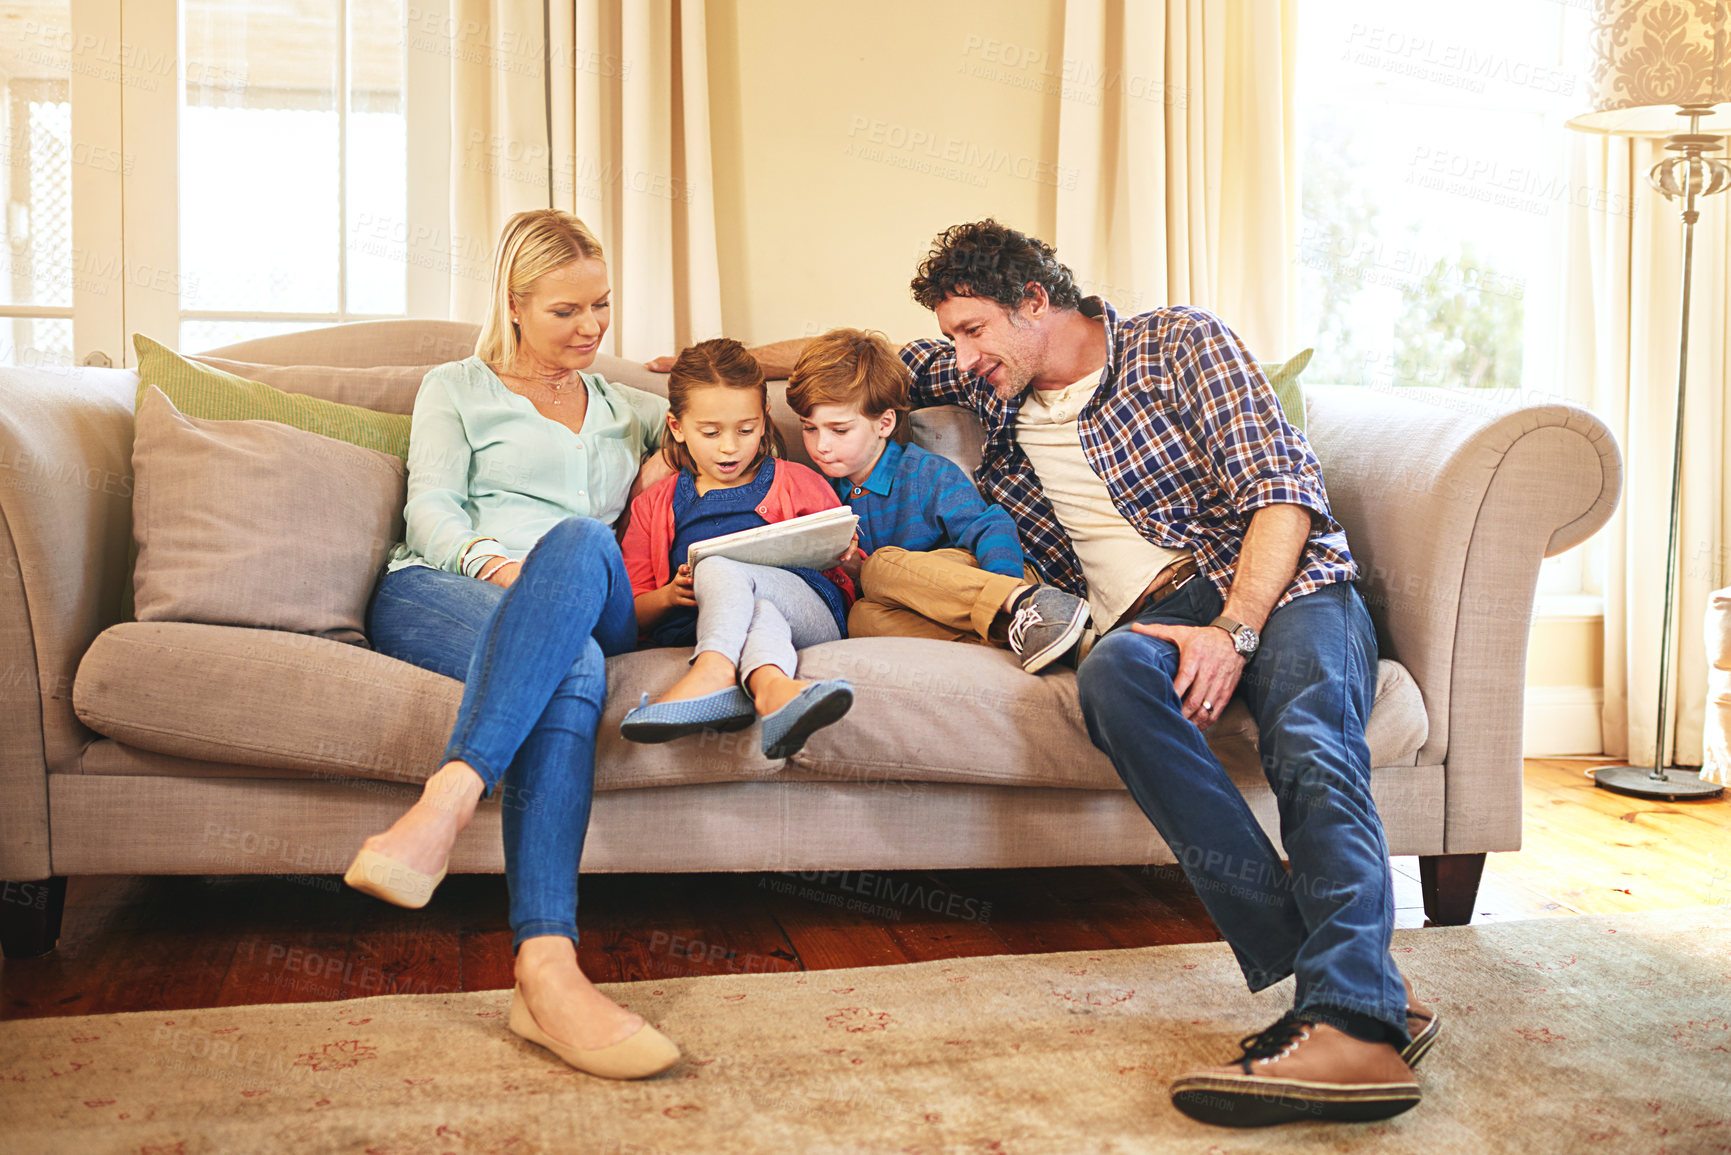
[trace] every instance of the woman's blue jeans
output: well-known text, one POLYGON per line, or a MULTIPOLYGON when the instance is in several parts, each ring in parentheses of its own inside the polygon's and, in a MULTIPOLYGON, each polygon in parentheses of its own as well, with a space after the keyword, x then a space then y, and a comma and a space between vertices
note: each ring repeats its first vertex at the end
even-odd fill
MULTIPOLYGON (((1390 867, 1383 829, 1370 794, 1370 757, 1364 734, 1376 683, 1377 649, 1374 627, 1355 587, 1339 582, 1295 599, 1272 613, 1236 691, 1257 721, 1262 768, 1276 799, 1289 871, 1196 726, 1185 718, 1173 684, 1179 661, 1176 645, 1119 626, 1099 641, 1077 671, 1081 703, 1091 738, 1112 760, 1132 796, 1161 833, 1237 958, 1253 991, 1296 973, 1295 1008, 1360 1038, 1406 1045, 1405 991, 1389 952, 1394 916, 1390 867)), ((1205 626, 1221 613, 1221 595, 1201 577, 1140 614, 1138 622, 1205 626)))
POLYGON ((477 771, 490 795, 503 784, 501 819, 514 944, 535 936, 562 935, 576 941, 577 874, 592 804, 596 731, 605 699, 605 658, 634 649, 637 628, 630 585, 612 531, 598 520, 572 517, 546 532, 525 560, 510 589, 426 567, 408 567, 386 575, 375 593, 368 615, 369 636, 377 651, 465 682, 463 702, 442 762, 461 760, 477 771))

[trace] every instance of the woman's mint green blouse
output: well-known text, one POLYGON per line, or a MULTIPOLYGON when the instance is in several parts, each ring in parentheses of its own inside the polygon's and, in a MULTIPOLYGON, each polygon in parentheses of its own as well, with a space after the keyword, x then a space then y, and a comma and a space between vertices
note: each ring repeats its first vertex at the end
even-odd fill
POLYGON ((549 528, 570 516, 593 517, 611 524, 621 513, 645 452, 660 446, 668 403, 657 395, 605 380, 594 373, 581 374, 589 405, 579 433, 541 415, 529 400, 507 388, 482 360, 472 357, 433 368, 424 378, 414 405, 407 465, 406 540, 392 550, 390 571, 418 564, 460 574, 472 545, 474 557, 498 553, 520 562, 549 528))

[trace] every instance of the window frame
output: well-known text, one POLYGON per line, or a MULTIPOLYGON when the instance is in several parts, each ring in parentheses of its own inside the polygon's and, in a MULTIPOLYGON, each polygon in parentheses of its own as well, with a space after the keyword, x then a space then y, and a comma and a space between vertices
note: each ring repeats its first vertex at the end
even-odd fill
MULTIPOLYGON (((128 335, 140 331, 176 348, 182 320, 298 321, 308 327, 409 316, 447 318, 451 273, 448 263, 411 259, 418 246, 436 252, 450 216, 449 56, 420 46, 410 38, 405 7, 406 218, 402 223, 407 252, 404 314, 359 313, 347 309, 347 242, 339 248, 339 309, 333 312, 181 310, 178 117, 184 83, 184 40, 180 0, 70 0, 69 33, 75 48, 68 86, 73 137, 97 155, 119 156, 123 162, 114 166, 74 165, 72 176, 74 288, 72 306, 0 306, 0 317, 71 317, 75 364, 136 365, 128 335)), ((339 188, 346 187, 349 0, 340 0, 345 98, 339 102, 339 188)), ((449 28, 450 0, 414 6, 417 26, 449 28)))

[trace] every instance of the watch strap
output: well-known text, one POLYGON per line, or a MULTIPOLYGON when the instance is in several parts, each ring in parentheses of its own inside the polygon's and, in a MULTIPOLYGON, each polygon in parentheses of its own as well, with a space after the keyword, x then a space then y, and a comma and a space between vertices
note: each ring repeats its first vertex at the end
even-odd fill
POLYGON ((1222 615, 1212 621, 1210 625, 1224 630, 1232 640, 1235 651, 1247 660, 1259 649, 1260 638, 1256 631, 1243 623, 1222 615))

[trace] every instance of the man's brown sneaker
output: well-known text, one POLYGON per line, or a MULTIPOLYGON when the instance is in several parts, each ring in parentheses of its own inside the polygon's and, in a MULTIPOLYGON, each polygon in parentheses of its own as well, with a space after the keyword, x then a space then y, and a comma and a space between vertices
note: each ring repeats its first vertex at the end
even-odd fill
POLYGON ((1361 1041, 1330 1025, 1317 1023, 1293 1011, 1262 1032, 1241 1040, 1242 1055, 1229 1066, 1193 1072, 1177 1079, 1171 1086, 1172 1103, 1183 1113, 1204 1123, 1249 1128, 1296 1121, 1373 1121, 1399 1114, 1418 1104, 1421 1093, 1412 1072, 1391 1044, 1361 1041))
POLYGON ((1440 1030, 1440 1017, 1433 1008, 1417 1000, 1410 982, 1403 973, 1401 977, 1407 993, 1406 1021, 1411 1041, 1401 1052, 1401 1059, 1411 1068, 1415 1068, 1435 1042, 1440 1030))

